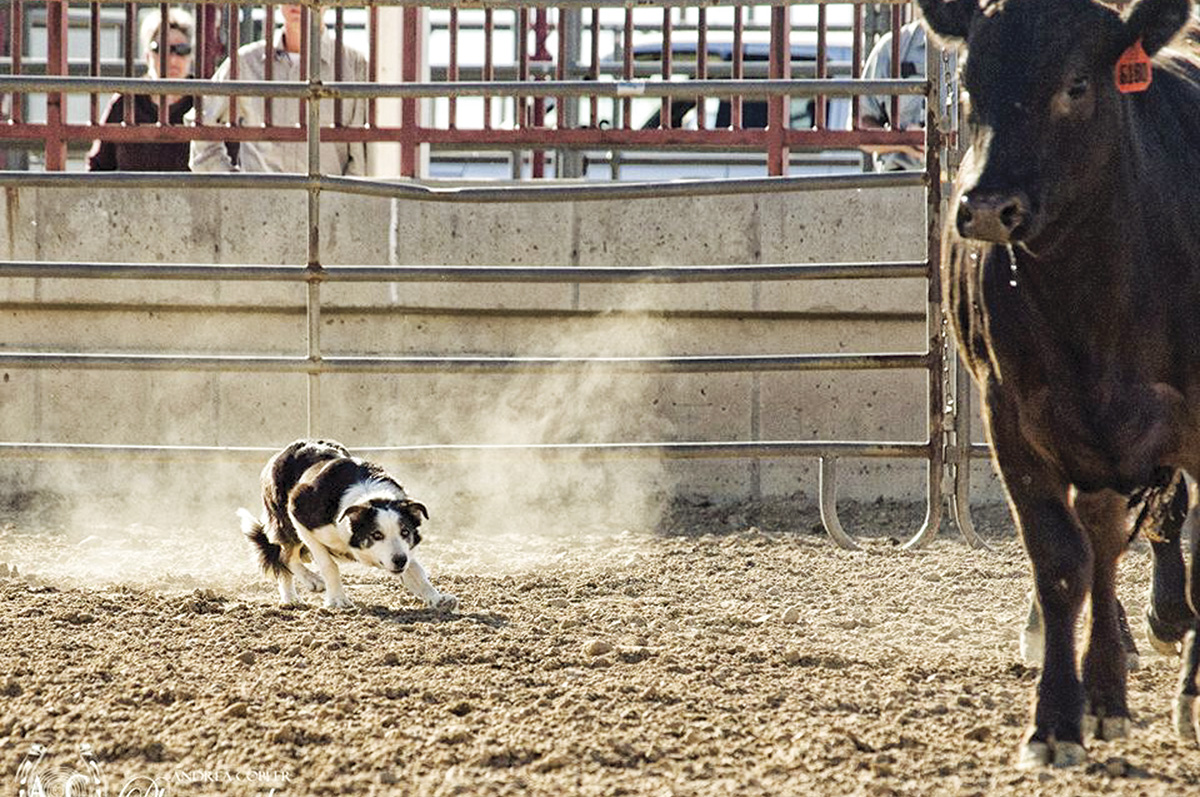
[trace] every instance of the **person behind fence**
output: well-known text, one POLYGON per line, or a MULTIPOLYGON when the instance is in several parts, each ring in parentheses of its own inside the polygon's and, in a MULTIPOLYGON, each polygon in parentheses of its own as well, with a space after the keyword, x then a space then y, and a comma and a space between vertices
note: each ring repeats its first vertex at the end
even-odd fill
MULTIPOLYGON (((923 129, 925 122, 925 102, 922 95, 900 95, 897 119, 891 119, 892 95, 864 95, 861 102, 862 120, 865 125, 896 130, 912 130, 923 129)), ((924 28, 919 21, 913 21, 901 26, 899 38, 900 78, 923 78, 926 73, 926 38, 924 28)), ((875 171, 924 170, 924 152, 918 147, 897 145, 884 147, 871 147, 875 171)), ((863 79, 891 79, 892 33, 889 29, 876 43, 864 63, 863 79)))
MULTIPOLYGON (((87 169, 91 171, 188 171, 189 147, 188 142, 152 142, 132 143, 95 140, 86 158, 87 169)), ((183 79, 191 76, 193 61, 193 38, 195 25, 192 15, 180 8, 170 8, 167 17, 168 24, 166 70, 166 79, 183 79)), ((125 103, 132 101, 134 124, 156 124, 159 120, 159 95, 135 94, 116 94, 111 98, 103 117, 105 124, 121 124, 125 118, 125 103)), ((152 10, 143 20, 140 29, 140 41, 147 68, 146 76, 151 79, 159 78, 161 34, 161 18, 159 10, 152 10)), ((193 108, 193 98, 189 96, 168 95, 168 116, 171 124, 182 124, 186 113, 193 108)))
MULTIPOLYGON (((244 141, 235 147, 227 147, 225 142, 196 140, 191 143, 190 164, 192 171, 308 172, 307 144, 303 142, 244 141)), ((280 5, 284 26, 262 39, 243 46, 237 52, 237 80, 242 81, 266 81, 266 57, 272 57, 272 80, 301 81, 301 37, 304 24, 300 5, 280 5)), ((265 126, 265 98, 238 95, 235 109, 231 109, 229 96, 204 96, 203 119, 205 125, 227 125, 232 116, 239 127, 252 128, 265 126)), ((362 142, 321 142, 320 147, 321 173, 340 175, 365 175, 367 171, 366 145, 362 142)), ((340 79, 347 82, 364 82, 368 80, 367 58, 357 50, 344 43, 340 79)), ((300 124, 300 100, 293 98, 273 98, 271 126, 294 127, 300 124)), ((323 21, 320 43, 321 81, 332 82, 336 79, 334 34, 325 30, 323 21)), ((343 99, 341 124, 347 127, 363 127, 366 122, 366 100, 343 99)), ((334 101, 325 98, 321 103, 321 124, 326 127, 334 122, 334 101)), ((232 80, 231 62, 228 58, 213 75, 213 81, 232 80)), ((190 121, 196 122, 194 110, 190 121)))

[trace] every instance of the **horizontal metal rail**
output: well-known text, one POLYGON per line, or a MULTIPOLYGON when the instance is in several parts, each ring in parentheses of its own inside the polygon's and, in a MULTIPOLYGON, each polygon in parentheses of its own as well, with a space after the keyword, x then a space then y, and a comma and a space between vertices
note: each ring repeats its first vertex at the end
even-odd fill
POLYGON ((0 352, 0 367, 34 369, 62 369, 315 374, 378 373, 400 374, 493 373, 568 373, 602 370, 613 373, 741 373, 750 372, 928 368, 932 359, 925 353, 798 355, 690 356, 670 357, 504 357, 422 356, 398 357, 330 356, 316 358, 287 356, 103 354, 0 352))
MULTIPOLYGON (((510 9, 522 7, 535 8, 562 8, 565 0, 459 0, 369 0, 369 4, 378 7, 418 7, 436 9, 510 9)), ((743 0, 630 0, 587 0, 586 8, 624 8, 635 7, 668 8, 739 8, 748 4, 743 0)), ((341 7, 360 8, 368 4, 367 0, 292 0, 296 4, 320 9, 341 7)), ((847 2, 847 0, 756 0, 752 5, 773 6, 795 6, 810 5, 814 6, 847 2)), ((263 5, 263 0, 192 0, 204 4, 218 4, 228 6, 244 6, 259 7, 263 5)), ((896 5, 906 5, 910 0, 871 0, 873 4, 896 5)), ((131 0, 96 0, 102 5, 127 5, 131 0)))
POLYGON ((693 98, 698 95, 719 96, 737 95, 750 100, 785 96, 925 95, 929 89, 927 80, 896 79, 880 80, 824 79, 699 80, 679 81, 632 80, 614 81, 476 81, 403 83, 264 81, 202 81, 191 79, 32 76, 0 76, 0 92, 89 94, 100 92, 220 96, 245 96, 304 99, 357 99, 388 98, 411 99, 451 97, 529 97, 533 98, 576 97, 611 99, 641 98, 693 98))
POLYGON ((0 171, 0 188, 46 188, 77 187, 92 190, 99 188, 157 188, 181 190, 190 188, 276 190, 314 190, 413 201, 470 203, 596 201, 628 199, 792 193, 801 191, 922 186, 926 181, 926 173, 913 171, 815 176, 680 180, 613 184, 525 185, 441 187, 410 183, 398 183, 361 178, 291 174, 250 173, 96 172, 92 173, 0 171))
MULTIPOLYGON (((593 460, 600 459, 723 459, 800 457, 920 459, 929 457, 929 443, 897 441, 704 441, 692 442, 545 444, 439 444, 396 446, 355 446, 355 453, 367 456, 387 455, 392 458, 426 459, 435 454, 439 461, 501 456, 511 457, 532 454, 545 458, 593 460)), ((257 463, 277 452, 276 447, 232 447, 220 446, 69 444, 26 442, 0 442, 0 453, 6 458, 38 458, 123 457, 145 459, 207 458, 221 460, 236 459, 257 463)))
MULTIPOLYGON (((494 79, 501 81, 517 80, 522 67, 511 64, 495 64, 490 67, 479 65, 461 65, 457 67, 458 81, 480 81, 485 70, 490 69, 494 79)), ((637 60, 627 78, 656 78, 662 75, 663 64, 662 60, 637 60)), ((59 75, 49 70, 46 58, 26 57, 21 60, 19 74, 27 76, 59 75)), ((99 60, 97 77, 127 77, 124 59, 103 58, 99 60)), ((560 64, 547 61, 531 61, 526 69, 529 76, 560 76, 560 64)), ((769 74, 769 63, 762 61, 750 61, 741 66, 741 79, 767 78, 769 74)), ((791 64, 791 79, 815 77, 817 67, 812 61, 794 60, 791 64)), ((707 78, 732 77, 735 73, 733 63, 721 61, 706 65, 707 78)), ((89 59, 72 58, 67 61, 66 75, 84 76, 92 74, 89 59)), ((623 65, 619 60, 601 59, 596 64, 598 74, 608 76, 624 75, 623 65)), ((829 59, 826 63, 826 75, 848 77, 853 69, 849 62, 829 59)), ((429 81, 436 83, 449 81, 448 75, 449 69, 446 65, 429 64, 429 81)), ((697 70, 693 62, 672 63, 673 74, 691 77, 695 77, 697 70)), ((568 66, 562 70, 566 76, 577 77, 592 74, 590 67, 568 66)), ((13 74, 11 57, 0 57, 0 75, 13 74)), ((133 77, 145 76, 146 72, 140 64, 134 64, 133 77)), ((673 30, 677 32, 681 29, 676 25, 673 30)), ((468 26, 460 26, 460 30, 465 30, 468 26)))
POLYGON ((507 283, 606 283, 659 284, 725 282, 755 282, 803 280, 919 278, 929 276, 929 267, 925 261, 738 266, 642 267, 429 266, 376 267, 372 266, 331 266, 318 269, 289 266, 113 263, 102 262, 0 261, 0 278, 110 279, 163 280, 218 280, 260 282, 315 282, 342 283, 416 282, 507 283))
MULTIPOLYGON (((668 151, 722 151, 739 149, 762 149, 773 135, 764 128, 723 129, 699 131, 677 128, 626 129, 622 128, 569 128, 553 130, 554 147, 564 149, 606 149, 668 151)), ((192 140, 306 142, 308 133, 300 127, 152 126, 138 126, 63 124, 55 129, 62 141, 91 141, 97 139, 122 143, 187 142, 192 140)), ((922 146, 925 138, 921 130, 896 131, 876 128, 852 130, 787 129, 778 135, 788 147, 820 150, 834 148, 848 149, 877 146, 922 146)), ((477 150, 498 150, 546 146, 546 128, 486 129, 417 128, 408 130, 433 146, 470 146, 477 150)), ((404 127, 322 127, 318 130, 322 142, 391 142, 405 133, 404 127)), ((35 142, 44 140, 46 127, 35 123, 0 125, 0 140, 35 142)))

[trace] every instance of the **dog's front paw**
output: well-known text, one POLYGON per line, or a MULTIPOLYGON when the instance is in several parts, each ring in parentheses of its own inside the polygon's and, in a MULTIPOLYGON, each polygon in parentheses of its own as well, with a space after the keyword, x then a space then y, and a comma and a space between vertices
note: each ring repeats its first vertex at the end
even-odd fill
POLYGON ((305 585, 308 590, 312 592, 319 592, 325 589, 324 579, 318 574, 311 571, 302 566, 296 574, 296 575, 305 585))
POLYGON ((355 604, 348 598, 344 595, 326 595, 324 602, 325 608, 333 610, 351 610, 355 608, 355 604))
POLYGON ((457 610, 458 606, 458 599, 454 595, 447 593, 442 593, 430 601, 430 607, 438 611, 449 612, 453 612, 457 610))

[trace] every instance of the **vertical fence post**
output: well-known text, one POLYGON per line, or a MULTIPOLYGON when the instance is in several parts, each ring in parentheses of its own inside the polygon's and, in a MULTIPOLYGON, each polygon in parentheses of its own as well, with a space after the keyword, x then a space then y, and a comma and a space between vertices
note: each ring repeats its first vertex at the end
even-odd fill
MULTIPOLYGON (((549 28, 548 9, 540 7, 535 10, 534 17, 535 50, 529 60, 545 64, 553 60, 547 46, 549 35, 549 28)), ((538 149, 531 153, 531 177, 536 179, 545 178, 546 150, 538 149)), ((538 97, 533 100, 533 113, 532 126, 540 129, 545 127, 546 111, 546 98, 538 97)), ((561 121, 561 108, 559 114, 561 121)))
MULTIPOLYGON (((12 56, 11 42, 19 40, 12 26, 15 8, 0 8, 0 56, 12 56), (10 38, 10 31, 13 34, 10 38)), ((11 111, 7 110, 5 103, 6 95, 0 93, 0 125, 10 120, 11 111)), ((0 146, 0 169, 6 170, 10 168, 8 158, 8 149, 0 146)), ((12 73, 16 75, 19 71, 19 60, 12 59, 13 64, 12 73)), ((19 95, 14 92, 11 96, 14 105, 19 99, 19 95)))
MULTIPOLYGON (((68 74, 67 53, 68 18, 66 0, 47 0, 46 11, 46 22, 48 42, 47 74, 63 76, 68 74)), ((66 123, 66 100, 63 92, 52 92, 47 95, 47 125, 44 146, 46 171, 61 171, 65 169, 67 149, 61 130, 66 123)))
MULTIPOLYGON (((772 96, 768 101, 768 121, 769 137, 767 159, 768 175, 773 176, 783 176, 787 174, 789 152, 785 139, 790 115, 789 111, 790 97, 772 96)), ((771 7, 771 35, 769 73, 771 79, 787 79, 791 77, 790 20, 790 6, 784 5, 771 7)))
MULTIPOLYGON (((579 68, 582 62, 582 12, 580 8, 563 6, 558 11, 559 60, 557 77, 564 80, 577 79, 579 68)), ((571 148, 560 148, 556 155, 556 175, 561 178, 578 178, 583 176, 583 156, 579 150, 571 148)), ((569 98, 564 96, 558 99, 556 128, 561 129, 579 128, 581 98, 569 98)))
MULTIPOLYGON (((422 37, 420 29, 422 17, 421 10, 413 6, 405 6, 402 13, 403 45, 401 73, 403 83, 419 82, 421 75, 421 43, 422 37)), ((419 102, 414 98, 403 98, 401 102, 402 115, 401 146, 401 175, 407 177, 416 177, 418 169, 418 150, 419 102)))
POLYGON ((944 502, 942 488, 951 428, 946 413, 948 382, 945 328, 940 274, 942 246, 942 174, 941 161, 943 140, 937 84, 938 68, 935 61, 938 51, 931 41, 927 51, 925 106, 925 142, 927 277, 927 351, 929 356, 928 375, 928 416, 927 429, 929 448, 927 483, 927 515, 921 530, 903 547, 914 548, 923 546, 938 533, 944 502))
POLYGON ((315 7, 308 9, 309 34, 308 39, 308 80, 311 96, 307 104, 307 126, 306 130, 308 173, 311 182, 308 191, 308 244, 307 261, 308 279, 307 284, 308 358, 313 368, 309 371, 307 379, 307 436, 312 437, 319 435, 320 421, 320 377, 319 368, 322 356, 320 337, 320 320, 321 310, 320 279, 322 271, 320 251, 320 190, 316 180, 321 174, 320 145, 321 104, 318 92, 322 81, 321 64, 322 42, 322 8, 315 7))

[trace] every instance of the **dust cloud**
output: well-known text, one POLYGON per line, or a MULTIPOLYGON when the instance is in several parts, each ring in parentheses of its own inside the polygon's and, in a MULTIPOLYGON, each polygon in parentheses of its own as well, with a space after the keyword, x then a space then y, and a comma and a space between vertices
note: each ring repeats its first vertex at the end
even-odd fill
MULTIPOLYGON (((657 405, 663 377, 645 373, 618 373, 599 365, 540 373, 381 377, 394 385, 393 400, 351 430, 335 420, 324 424, 320 436, 340 440, 354 453, 382 464, 431 512, 419 554, 436 583, 439 573, 515 572, 582 555, 625 556, 651 535, 674 488, 664 461, 618 454, 596 456, 569 447, 576 444, 670 440, 672 424, 657 405), (559 446, 550 452, 519 451, 508 446, 559 446), (468 445, 468 450, 436 449, 443 444, 468 445)), ((259 472, 273 451, 230 459, 109 462, 102 458, 42 465, 23 510, 0 515, 0 560, 45 583, 77 585, 125 584, 158 589, 250 589, 273 595, 273 585, 258 572, 234 513, 239 505, 259 514, 259 472)), ((613 356, 633 351, 643 356, 667 350, 670 344, 663 322, 625 314, 536 348, 558 356, 613 356)), ((340 419, 338 377, 322 379, 323 407, 340 419)), ((350 563, 342 569, 348 580, 379 575, 350 563)))
MULTIPOLYGON (((431 389, 435 402, 442 405, 433 417, 401 417, 391 439, 403 439, 402 429, 418 424, 437 427, 430 437, 439 441, 467 441, 491 449, 459 451, 452 463, 421 464, 422 451, 405 455, 395 468, 398 476, 412 495, 430 506, 429 555, 455 568, 524 569, 584 549, 606 556, 654 529, 674 487, 663 460, 619 452, 598 455, 571 447, 591 443, 626 443, 672 439, 673 427, 656 404, 661 377, 644 373, 617 373, 601 364, 563 372, 494 376, 449 376, 436 379, 431 389), (537 453, 507 447, 525 445, 552 447, 537 453)), ((610 356, 614 353, 645 350, 667 339, 661 323, 624 318, 573 336, 550 350, 557 356, 610 356)), ((399 401, 388 416, 400 412, 399 401)), ((376 459, 387 462, 386 452, 376 459)))

